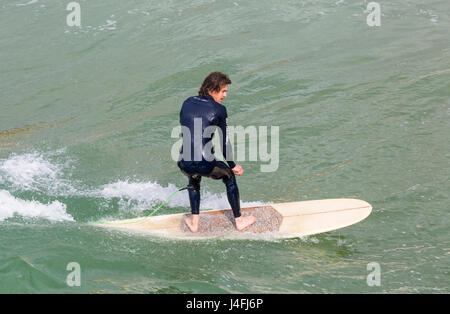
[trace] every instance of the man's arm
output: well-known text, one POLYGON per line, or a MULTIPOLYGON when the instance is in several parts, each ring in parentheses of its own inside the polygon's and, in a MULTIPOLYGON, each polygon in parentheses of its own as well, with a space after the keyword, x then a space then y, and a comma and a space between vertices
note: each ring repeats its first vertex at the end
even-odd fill
POLYGON ((229 140, 227 132, 227 124, 226 122, 227 114, 225 109, 225 115, 221 117, 220 121, 219 122, 219 126, 221 133, 221 147, 224 158, 232 169, 236 167, 236 165, 233 160, 233 155, 231 143, 229 140))

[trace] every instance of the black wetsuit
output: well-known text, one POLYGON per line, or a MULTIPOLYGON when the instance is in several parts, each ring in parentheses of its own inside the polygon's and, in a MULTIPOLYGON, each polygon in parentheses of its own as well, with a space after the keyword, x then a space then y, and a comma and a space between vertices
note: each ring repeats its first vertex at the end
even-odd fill
POLYGON ((214 101, 213 97, 209 96, 197 96, 191 97, 184 101, 180 114, 180 123, 182 127, 183 137, 183 146, 180 152, 180 159, 177 164, 184 174, 188 176, 189 180, 189 197, 192 214, 199 214, 200 200, 200 183, 202 176, 208 177, 216 180, 222 179, 226 186, 228 200, 233 211, 234 217, 240 217, 240 203, 239 192, 235 176, 231 169, 235 167, 232 157, 231 145, 227 139, 226 126, 227 111, 224 106, 214 101), (221 145, 223 154, 228 164, 215 159, 212 141, 214 130, 218 128, 221 136, 221 145))

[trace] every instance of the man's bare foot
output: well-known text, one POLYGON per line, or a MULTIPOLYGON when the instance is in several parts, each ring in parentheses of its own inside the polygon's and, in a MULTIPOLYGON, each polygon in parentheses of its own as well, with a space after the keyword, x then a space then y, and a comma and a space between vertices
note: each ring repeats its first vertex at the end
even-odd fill
POLYGON ((256 219, 254 216, 244 216, 246 217, 241 216, 237 218, 235 218, 236 228, 239 231, 241 231, 247 227, 255 223, 256 219))
POLYGON ((199 215, 191 215, 191 216, 185 219, 185 222, 188 227, 193 233, 198 232, 199 219, 199 215))

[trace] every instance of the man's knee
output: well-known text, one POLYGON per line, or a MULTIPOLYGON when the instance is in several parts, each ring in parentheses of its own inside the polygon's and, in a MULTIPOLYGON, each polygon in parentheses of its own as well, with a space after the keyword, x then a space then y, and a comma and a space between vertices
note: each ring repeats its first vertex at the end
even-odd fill
POLYGON ((226 167, 222 168, 222 167, 215 166, 209 176, 210 178, 218 180, 219 179, 225 180, 224 181, 224 182, 234 178, 234 174, 230 168, 226 167))
POLYGON ((200 189, 201 176, 195 175, 189 177, 189 190, 194 190, 199 191, 200 189))

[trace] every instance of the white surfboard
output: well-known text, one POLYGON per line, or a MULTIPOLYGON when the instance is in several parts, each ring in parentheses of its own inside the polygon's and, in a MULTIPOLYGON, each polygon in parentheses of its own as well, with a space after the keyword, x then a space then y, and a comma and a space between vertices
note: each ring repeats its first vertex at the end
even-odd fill
POLYGON ((199 231, 193 234, 185 224, 184 219, 190 215, 185 213, 155 216, 146 218, 139 218, 99 223, 95 225, 103 227, 171 238, 184 239, 196 239, 251 234, 269 234, 273 238, 294 238, 326 232, 346 227, 361 221, 371 214, 372 207, 369 203, 356 199, 327 199, 307 201, 282 203, 241 208, 242 216, 251 215, 256 217, 256 222, 239 233, 235 228, 233 215, 230 209, 200 211, 199 231))

